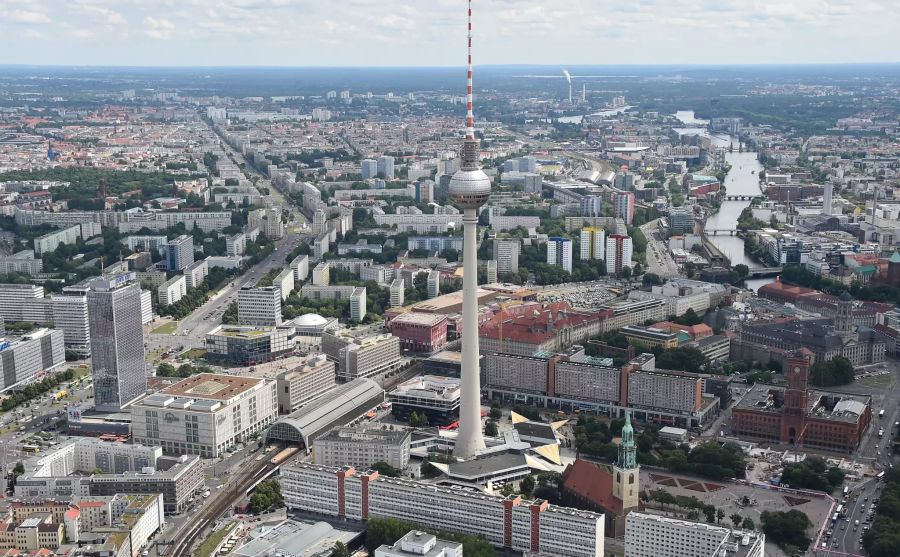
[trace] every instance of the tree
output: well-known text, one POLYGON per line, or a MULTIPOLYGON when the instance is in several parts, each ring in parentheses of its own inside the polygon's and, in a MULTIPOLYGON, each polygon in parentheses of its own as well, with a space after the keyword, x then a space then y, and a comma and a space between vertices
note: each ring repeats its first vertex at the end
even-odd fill
POLYGON ((490 419, 486 421, 484 428, 484 435, 490 437, 496 437, 498 434, 498 427, 496 422, 490 419))
POLYGON ((491 406, 489 413, 489 417, 493 420, 500 420, 502 417, 502 411, 499 404, 495 401, 491 406))
POLYGON ((20 460, 19 462, 17 462, 13 469, 13 476, 17 476, 21 475, 25 473, 25 469, 23 464, 20 460))
POLYGON ((823 387, 828 387, 844 385, 851 383, 855 377, 853 366, 847 358, 841 356, 837 356, 830 360, 818 362, 814 364, 810 369, 810 381, 813 385, 823 387))
POLYGON ((332 550, 331 557, 350 557, 351 553, 345 544, 340 541, 336 541, 332 550))
POLYGON ((742 519, 741 515, 737 513, 732 513, 734 514, 730 515, 730 519, 732 522, 735 528, 736 528, 741 524, 742 520, 742 519))
POLYGON ((722 519, 724 519, 726 514, 724 510, 720 508, 721 509, 717 509, 716 513, 717 523, 720 523, 722 519))
POLYGON ((533 477, 529 474, 522 479, 519 486, 521 494, 527 498, 531 497, 535 487, 535 481, 533 477))
POLYGON ((675 318, 673 322, 678 324, 688 326, 692 326, 697 325, 702 323, 701 317, 697 315, 693 308, 689 308, 683 315, 675 318))
POLYGON ((157 375, 161 377, 174 377, 176 373, 176 368, 172 364, 166 363, 161 363, 157 369, 157 375))
POLYGON ((409 421, 409 425, 412 427, 427 427, 429 423, 427 417, 424 413, 420 414, 414 411, 410 414, 409 421))
POLYGON ((716 514, 716 510, 714 506, 710 505, 703 506, 703 512, 705 516, 707 523, 711 524, 715 522, 716 514))
POLYGON ((631 267, 627 265, 623 266, 619 274, 621 278, 626 279, 626 280, 631 278, 633 272, 631 267))
POLYGON ((747 530, 755 530, 755 524, 752 518, 748 517, 745 517, 742 522, 741 524, 741 528, 747 530))
POLYGON ((253 514, 258 514, 266 512, 273 509, 282 507, 284 503, 279 481, 275 479, 268 479, 259 484, 250 499, 250 509, 253 514))
POLYGON ((761 529, 768 539, 786 551, 790 548, 796 548, 802 551, 807 549, 811 541, 806 531, 812 524, 806 514, 795 509, 786 512, 782 511, 763 511, 761 518, 761 529))
POLYGON ((736 264, 733 268, 737 275, 742 279, 746 278, 749 274, 749 267, 744 264, 736 264))
POLYGON ((379 473, 380 475, 390 477, 400 477, 401 471, 395 468, 386 462, 384 461, 378 461, 371 466, 371 468, 379 473))
POLYGON ((503 485, 500 491, 501 495, 505 496, 509 496, 514 494, 515 493, 515 489, 511 483, 508 483, 503 485))

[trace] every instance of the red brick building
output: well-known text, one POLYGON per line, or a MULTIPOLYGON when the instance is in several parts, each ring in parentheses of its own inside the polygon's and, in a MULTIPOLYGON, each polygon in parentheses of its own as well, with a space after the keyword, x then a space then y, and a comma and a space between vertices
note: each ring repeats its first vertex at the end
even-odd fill
POLYGON ((445 315, 410 312, 398 315, 388 323, 392 335, 398 337, 402 348, 415 352, 431 353, 436 352, 443 348, 447 342, 447 330, 448 320, 445 315))
POLYGON ((732 430, 735 435, 761 441, 790 446, 799 446, 851 454, 857 449, 866 430, 871 421, 871 397, 859 395, 813 390, 808 388, 810 354, 805 349, 792 354, 788 359, 785 371, 789 383, 787 388, 756 384, 732 411, 732 430))

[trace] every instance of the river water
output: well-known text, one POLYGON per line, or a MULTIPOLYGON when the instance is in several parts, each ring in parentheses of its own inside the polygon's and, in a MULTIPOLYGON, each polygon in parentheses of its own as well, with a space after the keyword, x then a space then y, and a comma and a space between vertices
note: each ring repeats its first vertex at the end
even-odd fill
MULTIPOLYGON (((723 134, 710 133, 704 128, 692 127, 706 125, 707 121, 695 119, 693 111, 678 111, 675 116, 689 127, 677 129, 680 133, 696 133, 709 137, 715 147, 725 149, 725 161, 732 166, 725 180, 726 195, 757 195, 761 193, 758 174, 763 167, 758 161, 756 152, 738 152, 738 138, 723 134), (735 149, 732 153, 726 150, 733 144, 735 149)), ((738 217, 745 208, 750 205, 751 201, 723 201, 719 211, 707 219, 706 228, 710 230, 736 230, 738 217)), ((763 267, 744 253, 744 240, 738 237, 720 234, 709 238, 715 246, 727 255, 732 265, 743 264, 750 268, 763 267)), ((747 280, 747 286, 754 290, 767 283, 772 282, 771 278, 747 280)))

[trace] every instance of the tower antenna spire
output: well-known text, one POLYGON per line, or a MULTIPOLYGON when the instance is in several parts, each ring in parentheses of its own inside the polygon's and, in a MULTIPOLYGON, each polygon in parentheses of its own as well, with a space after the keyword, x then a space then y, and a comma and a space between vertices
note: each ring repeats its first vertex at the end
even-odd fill
POLYGON ((472 47, 473 30, 472 21, 472 0, 468 0, 468 61, 467 84, 467 104, 466 127, 466 140, 475 140, 473 104, 473 70, 472 47))

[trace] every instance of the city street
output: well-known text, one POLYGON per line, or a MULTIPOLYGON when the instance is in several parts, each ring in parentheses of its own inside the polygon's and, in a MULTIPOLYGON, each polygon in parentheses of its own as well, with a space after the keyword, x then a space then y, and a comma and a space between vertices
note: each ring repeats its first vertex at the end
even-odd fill
POLYGON ((660 240, 656 232, 659 228, 661 219, 657 219, 643 225, 640 227, 647 241, 646 259, 647 265, 647 272, 655 274, 663 278, 668 278, 680 275, 678 267, 669 253, 668 246, 664 240, 660 240))

